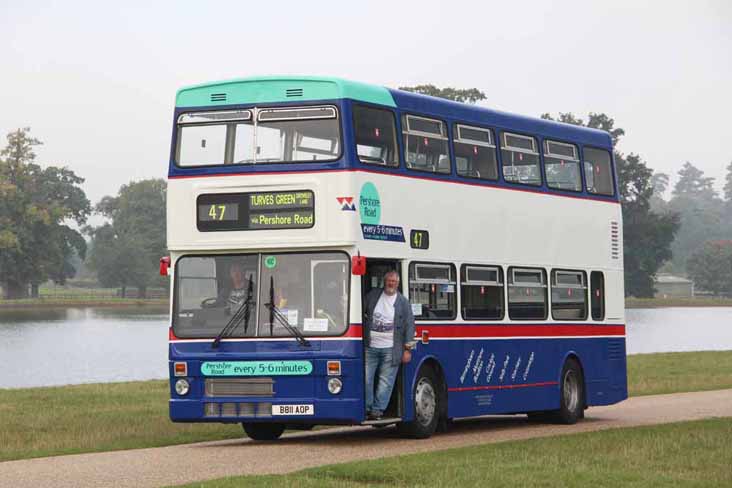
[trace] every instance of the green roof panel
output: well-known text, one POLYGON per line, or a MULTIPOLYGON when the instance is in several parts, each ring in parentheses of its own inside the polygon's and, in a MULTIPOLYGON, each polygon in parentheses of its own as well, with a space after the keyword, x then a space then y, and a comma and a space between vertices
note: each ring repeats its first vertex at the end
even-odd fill
POLYGON ((383 87, 334 78, 287 76, 262 77, 238 79, 204 84, 182 88, 177 92, 176 107, 192 107, 241 104, 255 104, 285 102, 325 100, 347 98, 360 101, 394 107, 396 106, 389 90, 383 87))

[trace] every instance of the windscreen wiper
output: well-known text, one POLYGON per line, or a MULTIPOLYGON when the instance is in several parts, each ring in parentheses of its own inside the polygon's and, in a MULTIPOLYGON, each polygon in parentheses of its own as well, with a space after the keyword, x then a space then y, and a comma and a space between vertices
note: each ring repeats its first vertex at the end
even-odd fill
POLYGON ((303 335, 297 327, 293 327, 289 322, 288 318, 274 305, 274 287, 273 276, 270 276, 270 290, 269 294, 270 302, 264 305, 270 310, 270 336, 273 336, 273 328, 275 321, 286 329, 290 334, 294 336, 300 345, 304 347, 310 347, 310 343, 303 335))
POLYGON ((247 291, 247 295, 243 303, 237 307, 235 312, 227 323, 214 340, 211 345, 214 349, 218 347, 222 339, 229 336, 243 320, 245 324, 244 329, 245 334, 247 333, 251 310, 250 305, 252 301, 253 289, 252 276, 250 275, 249 283, 247 291))

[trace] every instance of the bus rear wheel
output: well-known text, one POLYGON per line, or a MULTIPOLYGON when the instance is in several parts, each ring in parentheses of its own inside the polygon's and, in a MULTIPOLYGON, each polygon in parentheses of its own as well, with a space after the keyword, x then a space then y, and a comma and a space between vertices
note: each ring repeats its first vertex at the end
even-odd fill
POLYGON ((413 421, 400 423, 397 427, 401 435, 413 438, 422 439, 430 437, 436 430, 442 409, 441 406, 441 384, 431 367, 423 367, 420 371, 417 378, 413 395, 414 403, 414 411, 415 417, 413 421))
POLYGON ((259 441, 274 440, 278 439, 281 436, 285 429, 285 425, 278 423, 241 423, 245 432, 251 439, 259 441))
POLYGON ((584 379, 580 365, 575 359, 570 358, 565 363, 561 374, 560 393, 560 408, 553 412, 555 420, 563 424, 574 424, 580 419, 584 417, 585 393, 584 379))

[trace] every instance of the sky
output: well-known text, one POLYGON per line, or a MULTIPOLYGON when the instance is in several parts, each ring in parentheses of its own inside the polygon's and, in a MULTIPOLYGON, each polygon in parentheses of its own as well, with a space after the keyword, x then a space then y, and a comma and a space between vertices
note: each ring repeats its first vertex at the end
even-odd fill
POLYGON ((93 204, 132 180, 166 176, 176 90, 189 84, 257 75, 293 74, 335 76, 392 87, 429 83, 462 88, 477 87, 488 96, 480 105, 526 115, 572 112, 585 118, 588 112, 605 112, 627 131, 618 149, 640 154, 653 170, 674 175, 687 159, 717 181, 719 189, 732 156, 732 1, 593 1, 381 1, 367 2, 325 1, 128 1, 124 2, 0 0, 0 136, 24 126, 45 144, 36 150, 39 164, 67 166, 86 179, 83 187, 93 204))

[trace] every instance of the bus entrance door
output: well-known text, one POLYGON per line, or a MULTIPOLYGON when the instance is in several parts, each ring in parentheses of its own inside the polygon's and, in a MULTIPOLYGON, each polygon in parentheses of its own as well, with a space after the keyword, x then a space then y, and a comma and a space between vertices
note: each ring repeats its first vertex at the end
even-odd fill
MULTIPOLYGON (((372 259, 368 258, 366 266, 366 272, 362 277, 362 313, 366 315, 366 298, 372 290, 384 287, 384 277, 387 272, 391 271, 395 271, 400 275, 399 286, 399 291, 401 294, 403 281, 401 270, 401 263, 399 260, 381 259, 372 259)), ((403 399, 404 371, 400 365, 389 404, 383 415, 383 420, 368 421, 364 424, 372 424, 376 425, 393 423, 401 418, 403 410, 403 399)), ((364 341, 364 358, 366 345, 364 341)), ((373 383, 377 383, 376 377, 373 383)))

